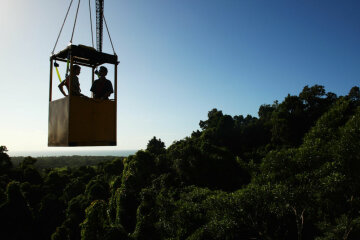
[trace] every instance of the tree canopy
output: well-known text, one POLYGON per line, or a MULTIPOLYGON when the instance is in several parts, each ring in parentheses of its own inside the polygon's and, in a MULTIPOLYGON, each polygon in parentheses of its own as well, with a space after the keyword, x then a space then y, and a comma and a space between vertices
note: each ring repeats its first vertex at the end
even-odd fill
POLYGON ((145 148, 128 157, 84 157, 74 156, 67 159, 76 159, 76 164, 67 166, 61 165, 61 158, 52 158, 44 165, 44 159, 28 157, 20 159, 17 164, 13 164, 5 146, 0 146, 0 214, 2 221, 0 235, 2 239, 81 239, 85 240, 100 239, 130 239, 134 240, 149 239, 183 239, 194 240, 217 239, 312 239, 317 240, 344 239, 360 239, 360 87, 353 87, 346 96, 338 96, 319 85, 305 86, 299 95, 287 95, 283 101, 260 105, 257 116, 229 115, 216 108, 210 110, 206 119, 199 122, 200 129, 166 147, 159 137, 152 137, 145 148))

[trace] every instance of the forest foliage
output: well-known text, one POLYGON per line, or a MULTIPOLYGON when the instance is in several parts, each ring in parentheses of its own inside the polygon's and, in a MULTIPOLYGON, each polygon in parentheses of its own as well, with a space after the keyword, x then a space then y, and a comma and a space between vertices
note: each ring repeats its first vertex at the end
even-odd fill
MULTIPOLYGON (((93 166, 105 161, 110 161, 114 159, 114 156, 89 156, 75 155, 70 156, 46 156, 36 157, 36 161, 33 165, 38 169, 61 168, 65 168, 67 167, 72 168, 76 168, 84 166, 93 166)), ((21 156, 17 156, 15 157, 11 157, 12 164, 15 167, 19 166, 25 157, 21 156)))
POLYGON ((299 95, 289 95, 282 101, 260 106, 257 117, 246 115, 230 116, 215 108, 208 112, 208 118, 199 122, 200 130, 194 131, 190 136, 175 142, 167 148, 161 140, 155 137, 149 140, 147 148, 125 158, 106 159, 93 166, 78 166, 63 168, 44 168, 36 165, 37 159, 27 156, 17 166, 13 165, 5 146, 0 146, 0 216, 2 220, 0 233, 3 239, 50 239, 54 240, 77 239, 88 240, 153 239, 206 240, 211 239, 312 239, 319 240, 342 239, 360 239, 360 89, 354 86, 346 97, 325 91, 323 86, 315 85, 310 87, 306 86, 299 95))

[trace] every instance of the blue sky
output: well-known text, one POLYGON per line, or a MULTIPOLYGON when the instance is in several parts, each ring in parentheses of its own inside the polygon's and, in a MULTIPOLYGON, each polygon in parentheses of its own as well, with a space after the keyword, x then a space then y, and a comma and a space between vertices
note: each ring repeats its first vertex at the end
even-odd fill
MULTIPOLYGON (((321 84, 329 91, 342 95, 347 94, 352 86, 359 85, 360 69, 360 1, 305 1, 231 0, 223 1, 183 0, 105 0, 105 15, 120 63, 118 74, 118 146, 94 149, 120 150, 129 149, 145 149, 148 141, 154 136, 161 138, 168 147, 173 141, 182 139, 198 128, 199 121, 207 118, 207 112, 216 107, 229 115, 250 114, 256 116, 260 104, 270 104, 275 100, 282 101, 287 94, 298 94, 305 85, 321 84)), ((0 49, 1 91, 0 144, 7 146, 10 151, 38 150, 51 150, 47 145, 48 98, 49 80, 49 57, 59 31, 70 0, 39 0, 35 1, 21 0, 6 0, 0 9, 0 26, 1 32, 0 49)), ((91 45, 88 0, 82 0, 73 43, 91 45)), ((58 51, 66 47, 70 39, 75 10, 74 4, 56 49, 58 51)), ((80 76, 81 91, 89 95, 90 80, 85 70, 80 76)), ((110 43, 104 31, 104 51, 112 53, 110 43)), ((57 150, 70 151, 74 149, 56 148, 57 150)), ((55 97, 61 97, 54 88, 55 97)), ((91 0, 93 10, 96 2, 91 0)))

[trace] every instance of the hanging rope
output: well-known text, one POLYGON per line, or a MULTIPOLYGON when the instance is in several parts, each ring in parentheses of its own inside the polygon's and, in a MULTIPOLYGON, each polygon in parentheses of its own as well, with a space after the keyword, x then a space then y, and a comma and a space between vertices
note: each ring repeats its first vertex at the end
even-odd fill
POLYGON ((71 1, 70 3, 65 17, 61 28, 57 38, 56 42, 52 51, 52 54, 54 54, 55 49, 57 45, 58 41, 63 29, 65 23, 70 9, 72 4, 73 0, 71 0, 71 1))
POLYGON ((80 4, 80 1, 82 0, 79 0, 76 13, 75 19, 73 27, 72 35, 71 38, 70 43, 72 43, 74 32, 76 24, 78 13, 79 8, 80 4))
POLYGON ((92 43, 92 47, 94 47, 93 31, 92 21, 91 8, 90 0, 89 1, 89 11, 90 19, 91 33, 92 43))
POLYGON ((70 62, 71 50, 69 50, 68 53, 66 67, 65 78, 67 78, 69 73, 70 66, 70 62))
MULTIPOLYGON (((68 8, 62 25, 56 41, 52 52, 53 55, 61 34, 69 12, 73 2, 73 0, 71 0, 68 8)), ((79 0, 76 12, 72 33, 70 41, 70 44, 72 44, 76 24, 78 15, 79 8, 81 0, 79 0)), ((90 0, 89 1, 89 5, 90 23, 91 29, 92 45, 94 48, 93 29, 92 24, 91 5, 90 0)), ((110 41, 114 55, 116 55, 116 54, 112 40, 110 34, 106 20, 104 14, 103 17, 105 24, 106 28, 110 41)))
POLYGON ((116 55, 112 41, 108 28, 107 23, 104 15, 103 17, 107 31, 110 41, 113 51, 114 55, 116 55))

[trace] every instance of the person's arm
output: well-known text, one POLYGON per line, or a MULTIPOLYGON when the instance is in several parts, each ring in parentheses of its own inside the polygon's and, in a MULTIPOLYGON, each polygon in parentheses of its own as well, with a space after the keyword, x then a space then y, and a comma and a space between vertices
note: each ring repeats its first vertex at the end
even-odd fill
POLYGON ((62 94, 66 97, 67 95, 64 90, 63 88, 66 83, 66 78, 65 80, 61 82, 58 86, 58 87, 62 94))
POLYGON ((108 99, 109 97, 113 92, 113 90, 112 83, 108 80, 106 88, 106 91, 104 95, 103 99, 108 99))

